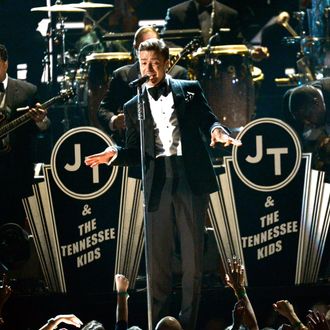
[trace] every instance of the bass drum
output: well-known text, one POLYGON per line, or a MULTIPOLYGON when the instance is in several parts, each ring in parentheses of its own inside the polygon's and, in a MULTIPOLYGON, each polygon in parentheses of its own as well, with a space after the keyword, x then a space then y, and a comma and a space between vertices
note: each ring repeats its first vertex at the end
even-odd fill
POLYGON ((98 109, 101 102, 107 90, 111 77, 113 71, 120 67, 132 62, 132 57, 131 53, 127 52, 109 52, 105 53, 92 53, 86 57, 86 62, 88 70, 87 92, 88 112, 89 124, 98 128, 102 128, 98 120, 97 115, 98 109))
POLYGON ((221 123, 230 128, 238 131, 251 120, 255 110, 255 95, 253 77, 252 73, 253 67, 250 63, 249 49, 244 45, 226 45, 222 46, 214 46, 201 48, 192 55, 192 71, 196 74, 193 78, 199 80, 205 93, 207 99, 213 111, 217 116, 221 123))

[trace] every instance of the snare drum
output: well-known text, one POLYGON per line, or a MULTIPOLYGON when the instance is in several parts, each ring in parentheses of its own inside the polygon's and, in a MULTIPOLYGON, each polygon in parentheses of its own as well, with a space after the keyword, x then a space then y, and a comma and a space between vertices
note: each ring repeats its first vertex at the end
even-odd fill
POLYGON ((86 59, 88 74, 87 92, 88 104, 88 113, 90 125, 101 128, 97 118, 97 112, 100 104, 107 90, 111 77, 113 71, 118 68, 124 65, 128 64, 132 62, 132 57, 131 53, 127 52, 108 52, 106 53, 93 53, 87 56, 86 59))
POLYGON ((252 74, 253 67, 250 62, 250 54, 248 48, 244 45, 224 45, 222 46, 214 46, 201 48, 192 55, 192 64, 195 75, 195 79, 199 80, 202 86, 209 103, 214 112, 222 123, 230 128, 239 128, 245 125, 250 121, 255 109, 255 99, 254 86, 252 74))

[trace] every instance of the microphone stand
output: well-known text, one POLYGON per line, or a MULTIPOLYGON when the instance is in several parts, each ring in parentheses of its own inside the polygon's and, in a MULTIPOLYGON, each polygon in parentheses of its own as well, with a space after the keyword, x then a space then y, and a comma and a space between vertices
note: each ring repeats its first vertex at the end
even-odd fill
POLYGON ((143 196, 143 204, 144 226, 145 254, 146 279, 147 289, 147 304, 148 326, 148 330, 152 330, 152 291, 150 283, 151 283, 151 277, 149 267, 149 245, 147 233, 147 229, 148 221, 146 201, 145 186, 145 171, 146 167, 145 154, 145 144, 144 127, 145 113, 144 102, 142 98, 142 84, 138 84, 137 87, 138 104, 137 105, 137 114, 139 122, 140 134, 140 141, 141 163, 142 186, 143 196))

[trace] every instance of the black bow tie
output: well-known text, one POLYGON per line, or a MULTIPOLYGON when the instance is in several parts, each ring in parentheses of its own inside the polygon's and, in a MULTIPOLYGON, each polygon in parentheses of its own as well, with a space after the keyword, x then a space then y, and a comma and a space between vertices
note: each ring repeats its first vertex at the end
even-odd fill
POLYGON ((212 11, 212 5, 205 6, 199 5, 198 12, 198 14, 200 14, 204 12, 205 11, 207 11, 210 15, 212 11))
POLYGON ((161 95, 166 96, 169 94, 169 87, 166 82, 167 81, 164 81, 162 82, 156 86, 148 88, 149 95, 150 94, 153 98, 153 99, 157 101, 161 95))
POLYGON ((3 82, 0 82, 0 92, 3 93, 5 92, 5 90, 3 82))

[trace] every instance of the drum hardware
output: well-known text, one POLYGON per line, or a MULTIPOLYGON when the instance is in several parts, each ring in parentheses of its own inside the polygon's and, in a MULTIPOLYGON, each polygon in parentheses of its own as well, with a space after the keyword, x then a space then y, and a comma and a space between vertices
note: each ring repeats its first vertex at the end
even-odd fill
POLYGON ((281 12, 277 17, 277 22, 281 25, 290 33, 293 38, 298 37, 298 34, 292 27, 289 23, 290 16, 289 13, 285 12, 281 12))
POLYGON ((89 1, 84 1, 79 3, 74 3, 67 5, 70 6, 86 10, 85 17, 88 20, 92 23, 92 31, 98 29, 100 30, 98 31, 102 31, 103 34, 109 32, 102 28, 101 23, 111 12, 109 9, 100 19, 96 20, 91 15, 88 10, 95 9, 100 9, 105 8, 112 9, 114 6, 112 4, 100 3, 96 3, 89 1))
MULTIPOLYGON (((188 38, 192 39, 196 37, 198 37, 197 38, 201 36, 201 30, 199 29, 186 29, 184 30, 169 30, 160 33, 160 38, 165 39, 188 38)), ((122 40, 132 40, 134 37, 135 32, 124 32, 120 33, 108 32, 110 33, 106 33, 103 37, 103 40, 107 41, 122 40)))
POLYGON ((132 60, 132 54, 129 52, 107 52, 105 53, 94 53, 87 56, 86 57, 86 62, 90 62, 96 60, 106 60, 104 61, 113 60, 132 60))
POLYGON ((287 77, 279 78, 275 78, 275 80, 276 86, 281 87, 295 87, 301 84, 301 82, 304 78, 304 75, 302 74, 294 74, 287 77))
POLYGON ((305 12, 303 11, 297 11, 293 12, 293 18, 295 18, 298 22, 298 26, 299 30, 298 35, 303 36, 306 34, 304 30, 304 24, 305 12))
POLYGON ((120 33, 108 32, 110 33, 106 33, 103 37, 103 40, 107 41, 122 40, 132 40, 134 37, 135 32, 124 32, 120 33))
POLYGON ((296 63, 299 74, 294 73, 287 77, 277 78, 275 82, 277 86, 294 86, 315 80, 322 70, 324 49, 325 41, 323 37, 316 37, 312 35, 306 36, 306 32, 304 30, 304 25, 305 11, 298 11, 293 13, 293 17, 298 21, 299 34, 288 23, 290 17, 288 13, 284 12, 279 15, 278 21, 291 35, 291 37, 287 37, 282 40, 288 45, 293 44, 295 45, 300 44, 300 50, 297 54, 298 59, 296 63))
POLYGON ((178 39, 185 38, 192 39, 196 37, 201 37, 201 30, 199 29, 185 29, 183 30, 167 30, 163 32, 160 33, 160 37, 163 39, 178 39))
MULTIPOLYGON (((58 67, 62 67, 63 70, 65 70, 66 60, 65 37, 66 31, 64 22, 65 24, 66 17, 63 16, 63 13, 85 13, 87 10, 80 8, 75 8, 69 5, 63 5, 61 0, 57 0, 55 4, 51 6, 37 7, 32 8, 30 12, 47 12, 51 22, 51 13, 57 13, 57 23, 54 29, 51 28, 52 24, 50 22, 50 27, 48 47, 48 52, 49 60, 47 61, 50 67, 48 71, 52 72, 54 68, 54 62, 51 58, 51 55, 53 55, 53 45, 60 45, 61 48, 59 56, 55 59, 58 61, 58 67)), ((55 74, 49 74, 50 81, 51 83, 55 74)))
POLYGON ((193 53, 193 57, 203 56, 207 53, 208 53, 216 55, 249 55, 249 50, 246 45, 240 44, 238 45, 223 45, 217 46, 203 47, 199 48, 196 52, 193 53))

